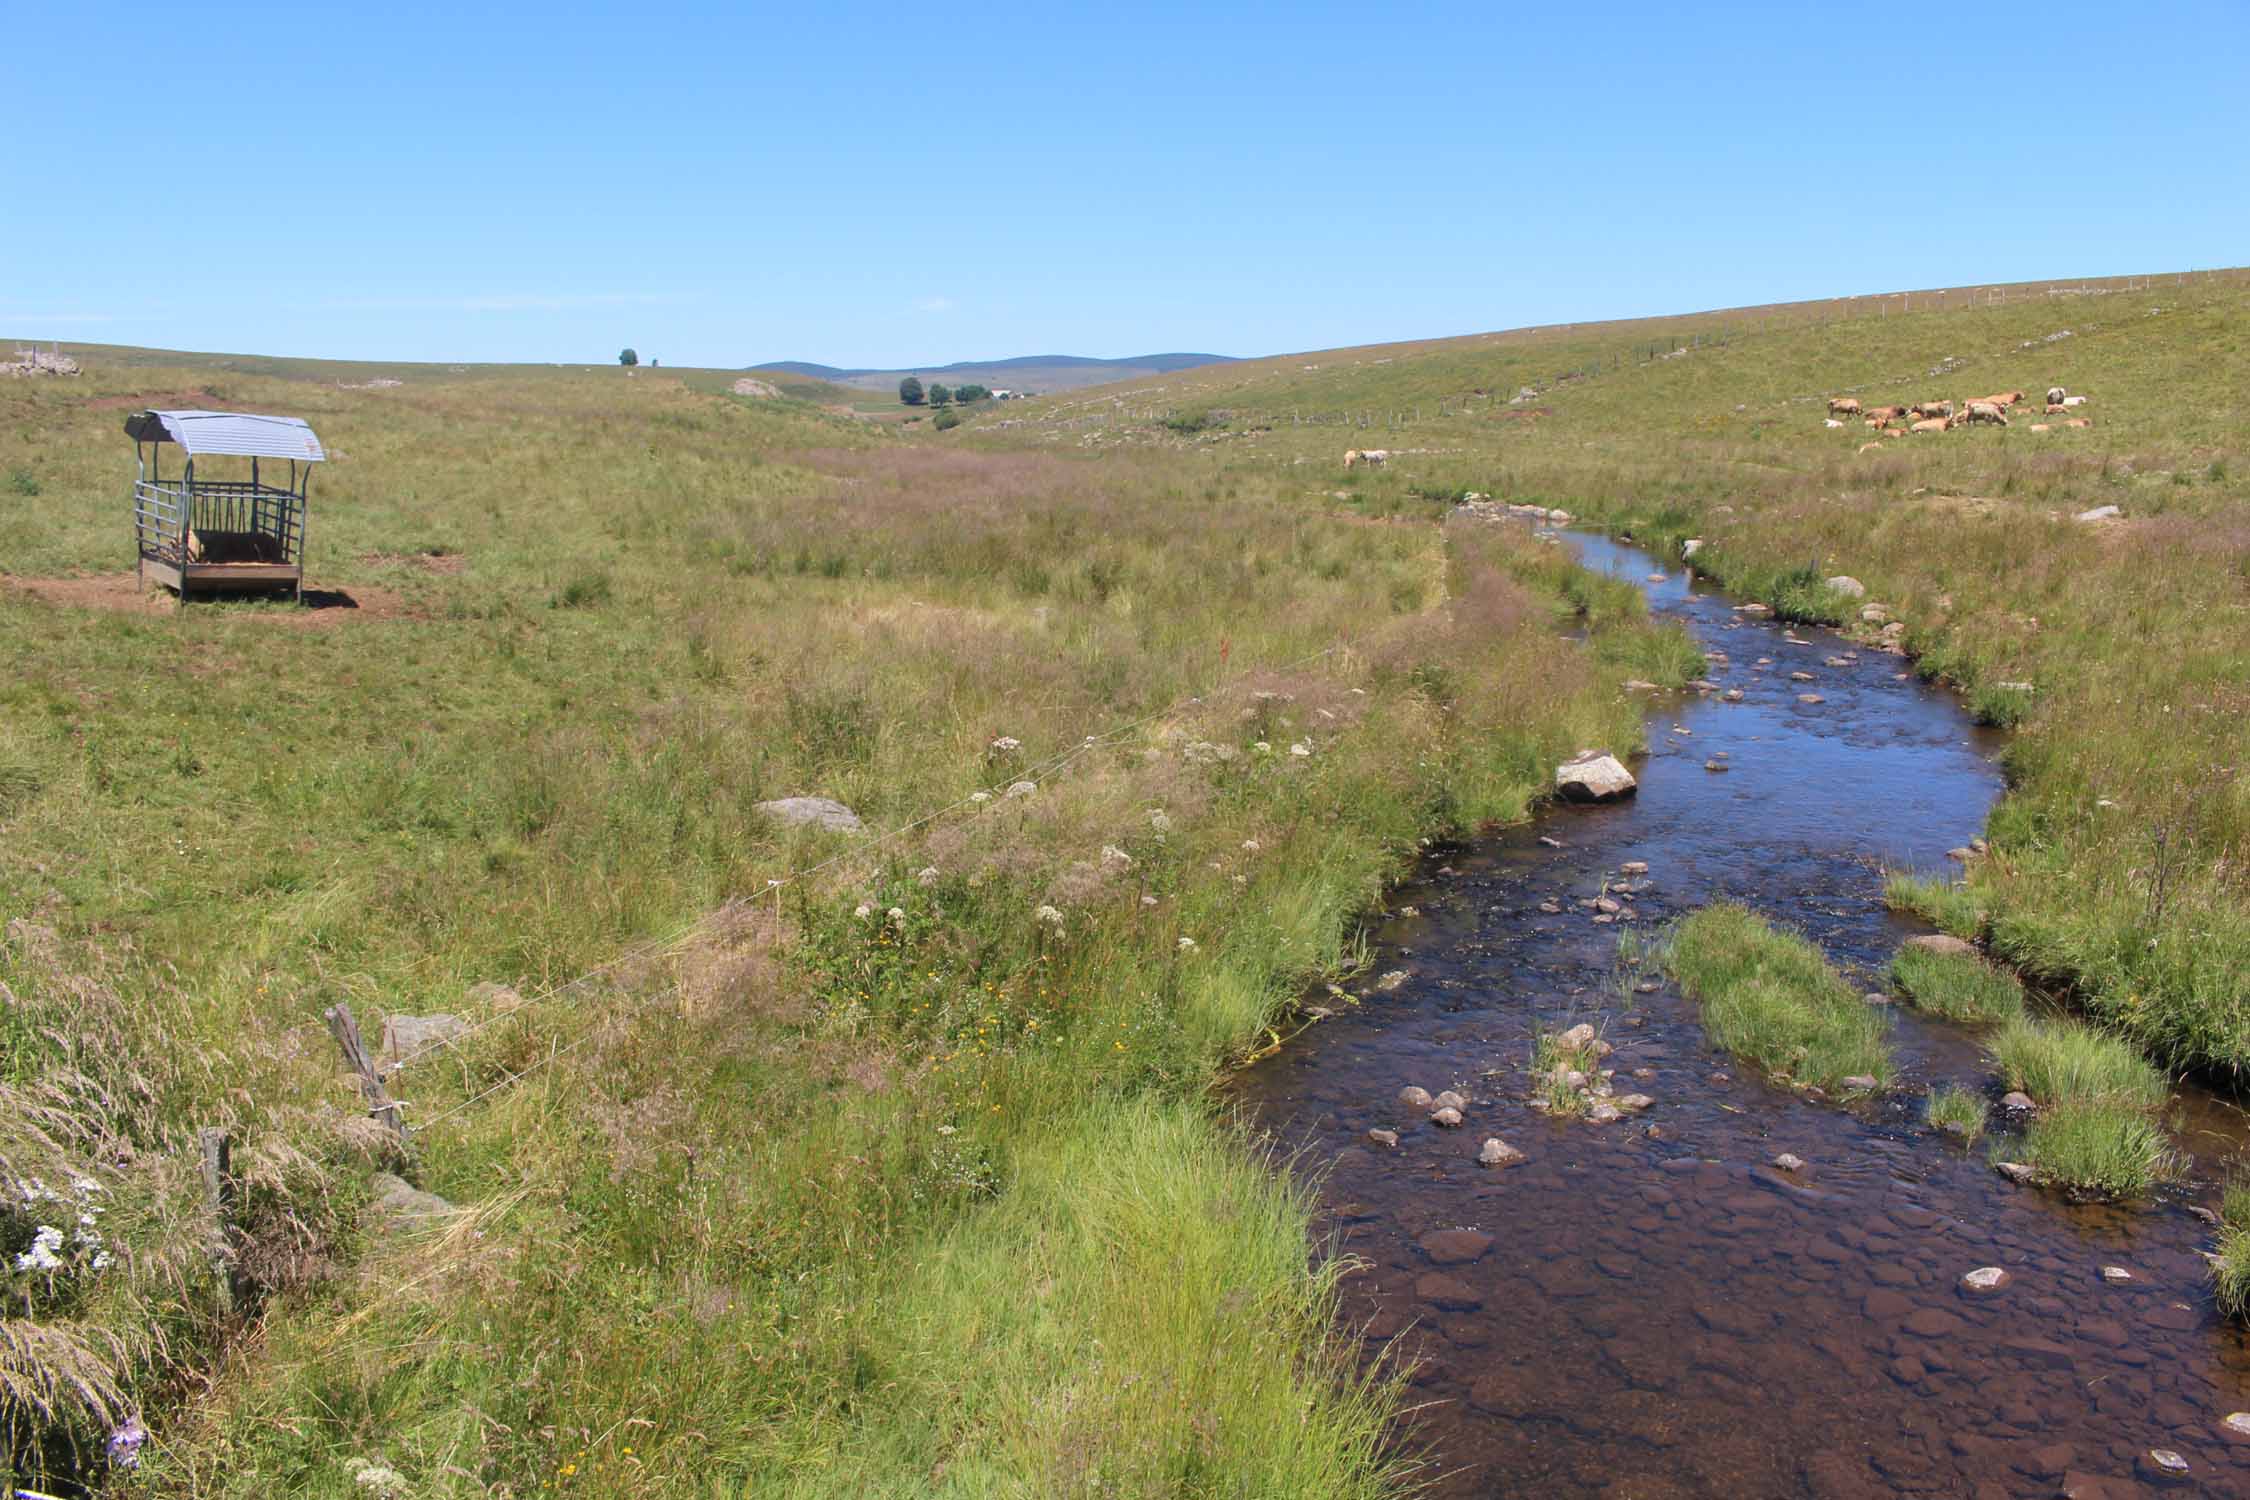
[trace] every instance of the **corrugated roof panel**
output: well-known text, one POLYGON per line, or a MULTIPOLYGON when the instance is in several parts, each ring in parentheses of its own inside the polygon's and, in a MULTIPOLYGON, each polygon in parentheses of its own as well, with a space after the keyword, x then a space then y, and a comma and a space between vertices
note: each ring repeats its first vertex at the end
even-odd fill
POLYGON ((282 458, 308 462, 324 461, 325 451, 308 423, 298 417, 190 410, 138 412, 126 420, 125 431, 137 441, 174 441, 189 455, 204 454, 282 458))

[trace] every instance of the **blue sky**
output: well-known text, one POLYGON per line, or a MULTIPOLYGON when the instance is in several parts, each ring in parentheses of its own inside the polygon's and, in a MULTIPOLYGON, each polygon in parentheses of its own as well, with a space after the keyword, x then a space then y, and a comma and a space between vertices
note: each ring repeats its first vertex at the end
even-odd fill
POLYGON ((416 6, 50 5, 0 0, 0 335, 386 360, 610 359, 624 343, 674 364, 738 365, 775 357, 887 366, 1032 353, 1265 352, 1910 287, 2250 262, 2250 3, 1913 9, 1653 6, 1142 6, 416 6))

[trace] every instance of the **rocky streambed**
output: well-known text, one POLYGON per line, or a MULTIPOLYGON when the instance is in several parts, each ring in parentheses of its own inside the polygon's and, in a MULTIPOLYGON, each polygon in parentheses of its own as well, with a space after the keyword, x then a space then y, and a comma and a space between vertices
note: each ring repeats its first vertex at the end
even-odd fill
POLYGON ((1433 851, 1384 926, 1368 1003, 1335 1015, 1240 1079, 1240 1093, 1282 1142, 1328 1165, 1323 1197, 1336 1251, 1364 1264, 1347 1279, 1344 1312, 1373 1355, 1391 1349, 1413 1367, 1405 1446, 1428 1457, 1435 1494, 1672 1497, 2250 1494, 2250 1409, 2250 1338, 2214 1313, 2202 1258, 2219 1164, 2244 1144, 2240 1111, 2184 1084, 2172 1117, 2188 1166, 2180 1179, 2135 1205, 2074 1205, 1996 1174, 1983 1145, 1966 1152, 1921 1122, 1926 1089, 1953 1081, 2002 1097, 1976 1032, 1897 1010, 1892 1088, 1820 1100, 1772 1087, 1708 1046, 1692 1002, 1620 961, 1620 936, 1724 898, 1799 928, 1874 991, 1896 946, 1921 930, 1884 909, 1880 864, 1935 870, 1976 837, 2000 788, 1994 738, 1885 652, 1758 617, 1629 547, 1570 535, 1586 564, 1642 582, 1656 611, 1685 621, 1712 654, 1710 693, 1654 696, 1637 797, 1554 809, 1533 825, 1472 845, 1433 851))

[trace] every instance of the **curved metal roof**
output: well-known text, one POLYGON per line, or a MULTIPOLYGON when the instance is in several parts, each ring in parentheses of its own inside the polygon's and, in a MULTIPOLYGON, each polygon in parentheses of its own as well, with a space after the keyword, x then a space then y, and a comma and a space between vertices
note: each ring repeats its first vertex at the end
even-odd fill
POLYGON ((125 421, 125 433, 137 442, 175 442, 189 455, 208 454, 283 458, 315 463, 326 458, 318 437, 304 420, 285 416, 191 410, 164 411, 152 410, 132 414, 125 421))

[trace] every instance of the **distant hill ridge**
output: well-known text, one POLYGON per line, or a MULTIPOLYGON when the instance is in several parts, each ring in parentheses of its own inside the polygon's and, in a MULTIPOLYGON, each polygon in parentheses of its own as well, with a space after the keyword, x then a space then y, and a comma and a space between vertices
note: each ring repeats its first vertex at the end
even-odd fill
POLYGON ((754 371, 783 373, 873 390, 893 384, 907 376, 1021 386, 1050 391, 1134 379, 1235 361, 1235 357, 1207 353, 1171 352, 1110 359, 1064 355, 1034 355, 992 360, 966 360, 938 366, 903 367, 891 369, 843 368, 807 361, 778 361, 745 367, 754 371))

